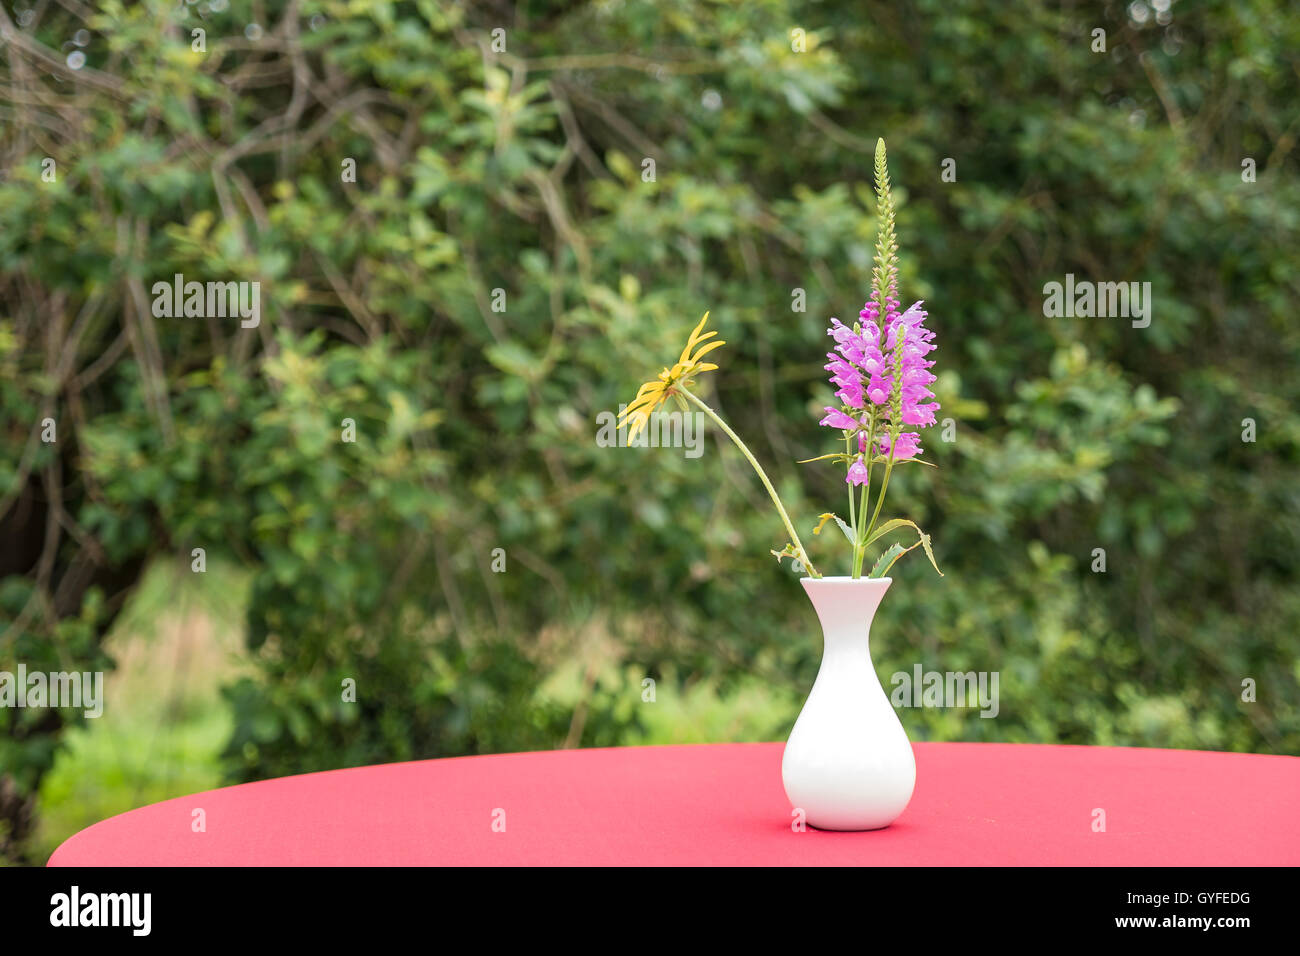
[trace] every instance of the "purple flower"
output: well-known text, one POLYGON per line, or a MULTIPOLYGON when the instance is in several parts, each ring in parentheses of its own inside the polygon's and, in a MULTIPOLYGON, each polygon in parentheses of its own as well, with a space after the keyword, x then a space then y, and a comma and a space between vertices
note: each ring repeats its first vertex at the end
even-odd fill
MULTIPOLYGON (((893 455, 896 460, 915 458, 921 451, 919 440, 919 433, 911 432, 909 433, 900 433, 897 439, 893 444, 893 455)), ((881 455, 889 455, 891 446, 890 440, 888 435, 879 436, 880 450, 881 455)))
POLYGON ((845 384, 836 394, 843 404, 854 409, 861 409, 865 404, 863 389, 860 380, 859 381, 845 384))
POLYGON ((868 386, 867 395, 876 405, 887 405, 892 391, 892 383, 890 378, 886 376, 874 375, 871 379, 868 386))
MULTIPOLYGON (((921 453, 919 431, 902 432, 903 427, 927 427, 935 424, 939 405, 931 388, 937 377, 929 370, 935 363, 926 357, 935 349, 935 333, 924 325, 928 315, 919 300, 900 313, 896 282, 892 277, 884 296, 884 315, 877 301, 867 301, 859 313, 860 324, 852 329, 833 317, 827 332, 835 340, 835 351, 826 354, 830 362, 825 366, 842 408, 826 407, 827 414, 819 424, 859 433, 859 455, 866 453, 867 412, 874 418, 879 453, 888 455, 892 449, 895 460, 913 458, 921 453)), ((851 463, 846 481, 857 486, 867 480, 867 468, 861 456, 851 463)))
POLYGON ((830 379, 831 383, 840 386, 836 394, 844 405, 854 409, 861 409, 864 404, 861 375, 848 361, 834 353, 828 353, 831 362, 824 367, 833 373, 830 379))
POLYGON ((924 357, 935 348, 933 341, 935 333, 923 326, 927 316, 919 300, 901 314, 895 316, 887 329, 887 342, 891 356, 891 368, 898 374, 891 400, 896 402, 897 420, 890 422, 895 429, 903 425, 926 426, 934 424, 939 405, 931 400, 935 397, 929 387, 936 379, 929 369, 934 363, 924 357))
POLYGON ((826 407, 828 414, 818 423, 822 425, 827 425, 834 428, 848 430, 855 429, 859 426, 859 422, 842 411, 830 407, 826 407))

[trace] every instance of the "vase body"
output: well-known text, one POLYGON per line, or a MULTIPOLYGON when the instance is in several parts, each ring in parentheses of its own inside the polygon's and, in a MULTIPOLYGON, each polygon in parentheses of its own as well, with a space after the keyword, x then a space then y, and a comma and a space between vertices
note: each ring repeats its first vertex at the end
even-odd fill
POLYGON ((782 772, 785 791, 793 807, 804 810, 806 824, 825 830, 871 830, 889 826, 906 809, 915 785, 915 760, 910 742, 876 674, 870 655, 869 638, 873 616, 893 579, 805 578, 801 580, 821 623, 824 640, 823 656, 814 685, 784 748, 782 772))

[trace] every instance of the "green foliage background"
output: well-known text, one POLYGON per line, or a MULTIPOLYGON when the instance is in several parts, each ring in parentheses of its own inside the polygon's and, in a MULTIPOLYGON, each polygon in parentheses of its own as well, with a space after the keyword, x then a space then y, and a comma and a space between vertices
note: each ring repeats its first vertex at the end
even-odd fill
MULTIPOLYGON (((1283 1, 1172 5, 1168 25, 1119 4, 785 2, 393 3, 370 0, 182 5, 106 2, 0 15, 0 670, 108 667, 102 638, 150 560, 187 568, 193 547, 248 574, 246 671, 225 690, 234 715, 223 764, 229 781, 436 755, 641 742, 665 712, 683 714, 676 737, 730 700, 761 715, 725 734, 783 736, 815 671, 820 642, 796 578, 767 554, 784 536, 747 464, 716 435, 695 461, 675 450, 599 448, 595 423, 671 359, 706 308, 726 342, 708 396, 768 466, 802 532, 845 497, 841 473, 794 461, 833 450, 815 422, 831 395, 822 369, 829 316, 851 317, 867 296, 875 227, 870 158, 878 135, 888 141, 899 212, 904 300, 925 299, 939 337, 937 393, 957 439, 925 442, 938 467, 898 475, 890 505, 933 533, 944 579, 915 559, 901 563, 873 639, 879 670, 999 670, 1002 713, 921 709, 902 713, 912 738, 1060 742, 1300 753, 1297 245, 1300 25, 1283 1), (151 285, 174 275, 261 282, 262 322, 151 316, 151 285), (1153 321, 1044 318, 1042 286, 1064 278, 1152 283, 1153 321), (87 30, 84 67, 64 66, 77 30, 87 30), (645 676, 661 682, 653 708, 640 699, 645 676), (57 443, 39 441, 43 418, 57 420, 57 443), (340 701, 343 679, 357 681, 357 704, 340 701), (1092 572, 1093 548, 1106 549, 1106 574, 1092 572)), ((0 709, 0 852, 21 859, 36 790, 72 712, 0 709)), ((844 573, 849 556, 838 536, 804 537, 824 573, 844 573)))

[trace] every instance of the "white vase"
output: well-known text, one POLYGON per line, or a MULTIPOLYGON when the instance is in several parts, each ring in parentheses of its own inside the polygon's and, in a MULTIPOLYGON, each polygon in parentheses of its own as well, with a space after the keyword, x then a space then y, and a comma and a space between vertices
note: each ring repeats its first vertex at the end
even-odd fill
POLYGON ((911 744, 875 672, 869 649, 870 624, 892 578, 809 578, 801 580, 821 623, 825 648, 815 683, 785 746, 782 767, 785 791, 793 807, 803 810, 806 824, 824 830, 871 830, 889 826, 909 804, 915 781, 915 761, 911 744))

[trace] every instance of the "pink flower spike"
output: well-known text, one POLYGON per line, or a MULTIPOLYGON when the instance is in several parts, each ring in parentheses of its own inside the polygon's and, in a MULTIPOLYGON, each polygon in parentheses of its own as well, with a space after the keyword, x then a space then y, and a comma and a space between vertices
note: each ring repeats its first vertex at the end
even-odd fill
MULTIPOLYGON (((901 433, 898 437, 893 449, 895 460, 904 460, 914 458, 921 452, 918 433, 901 433)), ((880 440, 880 454, 887 456, 890 452, 890 443, 888 435, 881 435, 880 440)))
POLYGON ((899 316, 899 320, 910 326, 915 326, 922 322, 928 315, 921 307, 923 300, 918 300, 904 312, 899 316))
POLYGON ((845 430, 851 430, 858 428, 858 422, 841 411, 830 407, 826 407, 827 415, 818 424, 845 430))
POLYGON ((865 405, 862 387, 860 382, 845 382, 836 395, 845 405, 855 409, 860 409, 865 405))

